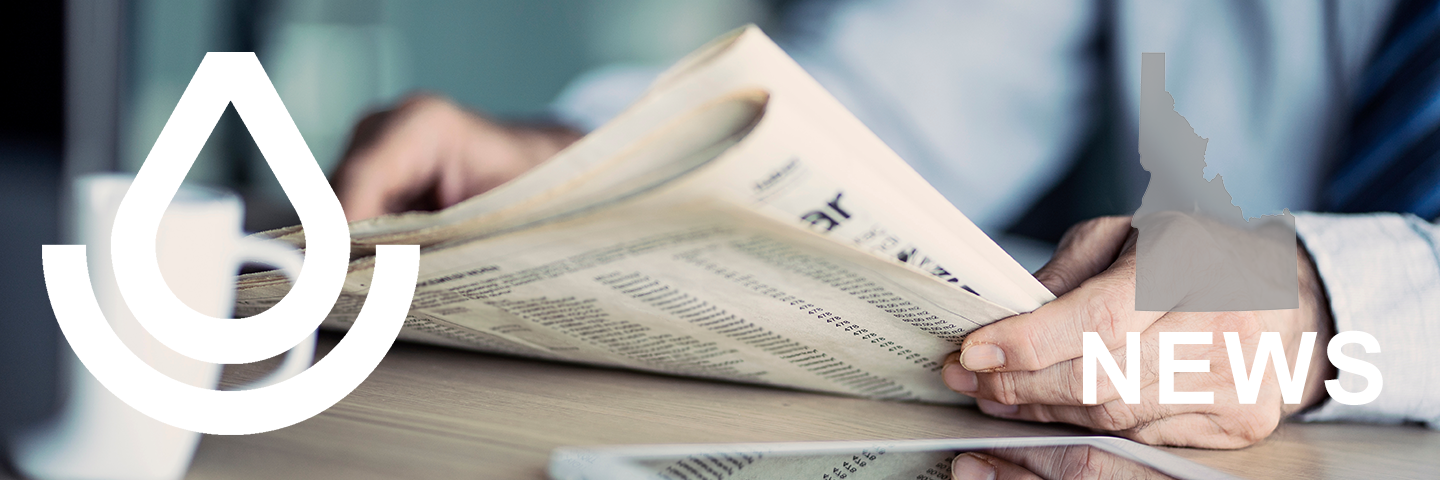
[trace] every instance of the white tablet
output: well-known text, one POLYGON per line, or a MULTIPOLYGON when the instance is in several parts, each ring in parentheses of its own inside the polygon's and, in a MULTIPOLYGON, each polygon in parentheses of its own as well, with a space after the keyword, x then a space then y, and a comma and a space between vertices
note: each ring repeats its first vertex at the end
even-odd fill
POLYGON ((1233 479, 1237 477, 1156 449, 1121 438, 1101 436, 1078 437, 1030 437, 872 441, 645 445, 556 448, 552 453, 549 468, 550 477, 555 480, 611 480, 615 479, 696 480, 806 479, 827 480, 949 480, 951 462, 959 453, 978 452, 1033 466, 1032 470, 1073 471, 1087 466, 1097 468, 1103 478, 1173 478, 1185 480, 1233 479))

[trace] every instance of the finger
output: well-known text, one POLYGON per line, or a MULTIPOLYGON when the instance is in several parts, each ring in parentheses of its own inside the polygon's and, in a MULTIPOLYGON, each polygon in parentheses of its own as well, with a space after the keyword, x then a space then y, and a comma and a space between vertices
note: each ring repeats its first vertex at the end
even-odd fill
POLYGON ((1160 405, 1156 403, 1127 404, 1119 400, 1088 406, 1027 404, 1021 405, 1006 405, 987 400, 976 400, 982 412, 999 418, 1046 423, 1065 423, 1107 432, 1119 432, 1137 428, 1170 415, 1175 405, 1160 405))
MULTIPOLYGON (((1084 405, 1084 374, 1085 362, 1083 357, 1070 359, 1036 371, 1016 371, 977 373, 970 390, 956 390, 973 397, 986 399, 1009 405, 1030 404, 1063 405, 1084 405)), ((1219 326, 1213 316, 1197 313, 1174 312, 1164 315, 1138 336, 1140 343, 1133 348, 1141 355, 1137 366, 1138 384, 1142 390, 1156 384, 1159 379, 1158 365, 1155 361, 1145 362, 1143 358, 1156 358, 1160 333, 1178 331, 1203 331, 1219 326)), ((1119 389, 1108 373, 1097 372, 1094 405, 1121 399, 1119 389)), ((1224 353, 1217 350, 1220 345, 1212 343, 1208 346, 1182 346, 1177 348, 1177 358, 1208 358, 1214 361, 1225 361, 1224 353)), ((1122 372, 1128 372, 1131 345, 1121 345, 1108 352, 1122 372)), ((1212 372, 1228 371, 1227 363, 1212 366, 1212 372)), ((944 377, 948 384, 955 374, 944 377)), ((1233 322, 1220 322, 1220 325, 1229 325, 1233 322)), ((1094 368, 1101 368, 1097 363, 1094 368)))
MULTIPOLYGON (((959 357, 952 353, 941 376, 946 384, 956 391, 973 397, 1010 405, 1029 404, 1068 405, 1084 405, 1084 357, 1067 360, 1036 371, 968 372, 958 365, 959 357)), ((1136 373, 1139 377, 1139 387, 1143 390, 1159 382, 1158 362, 1152 360, 1158 355, 1160 334, 1164 332, 1219 331, 1247 331, 1254 328, 1246 312, 1209 313, 1197 312, 1172 312, 1164 315, 1138 336, 1140 343, 1134 349, 1141 354, 1136 373)), ((1211 380, 1220 381, 1230 378, 1223 376, 1230 372, 1228 352, 1220 339, 1215 335, 1210 345, 1181 345, 1176 347, 1177 359, 1208 359, 1211 363, 1211 380)), ((1118 387, 1108 373, 1096 372, 1095 403, 1103 403, 1121 398, 1118 387)), ((1123 345, 1108 352, 1122 372, 1128 372, 1130 345, 1123 345)), ((1218 391, 1231 392, 1233 385, 1227 383, 1218 391)), ((1180 379, 1192 373, 1182 373, 1180 379)), ((1247 336, 1259 335, 1250 331, 1247 336)))
POLYGON ((1038 447, 1026 448, 1006 448, 987 451, 990 455, 1019 466, 1027 471, 1046 479, 1166 479, 1171 478, 1141 464, 1121 458, 1097 448, 1082 445, 1072 446, 1038 447))
POLYGON ((373 171, 377 166, 368 166, 364 168, 356 166, 348 166, 345 170, 337 173, 335 184, 336 193, 348 221, 364 220, 386 214, 384 198, 379 192, 380 184, 379 180, 385 177, 383 172, 373 171))
POLYGON ((352 221, 371 218, 393 212, 391 207, 395 197, 405 195, 405 190, 414 188, 416 183, 423 183, 422 179, 431 163, 423 161, 427 152, 410 151, 421 147, 415 146, 410 139, 392 132, 381 139, 373 140, 372 145, 363 150, 353 152, 344 159, 334 178, 335 190, 348 219, 352 221))
POLYGON ((419 98, 409 98, 393 108, 372 112, 363 117, 352 130, 339 164, 332 178, 332 187, 336 193, 349 220, 369 218, 383 214, 383 199, 372 190, 379 174, 373 153, 397 123, 407 117, 405 111, 413 107, 419 98))
MULTIPOLYGON (((947 385, 959 392, 976 398, 990 400, 1008 405, 1029 404, 1068 405, 1084 405, 1084 361, 1078 358, 1069 360, 1035 371, 1018 371, 983 373, 971 373, 955 367, 946 367, 955 370, 943 373, 947 385), (957 381, 962 372, 975 376, 964 384, 957 381), (958 389, 956 385, 972 387, 968 390, 958 389)), ((1163 318, 1151 330, 1140 334, 1139 352, 1158 352, 1158 328, 1168 329, 1177 327, 1180 322, 1163 318)), ((1119 390, 1108 374, 1097 374, 1095 383, 1096 403, 1103 403, 1121 398, 1119 390)), ((1139 364, 1140 387, 1144 388, 1158 382, 1158 373, 1153 362, 1139 364)), ((1129 346, 1123 346, 1109 351, 1122 371, 1127 371, 1129 346)))
POLYGON ((1034 371, 1081 356, 1084 332, 1096 332, 1109 350, 1124 345, 1126 332, 1143 332, 1165 313, 1135 311, 1135 257, 1133 248, 1126 250, 1110 268, 1086 281, 1079 287, 1030 313, 1017 315, 989 325, 967 335, 962 351, 961 361, 965 368, 974 371, 1034 371))
POLYGON ((384 141, 373 150, 367 152, 363 157, 351 160, 353 164, 337 182, 340 186, 337 193, 348 220, 354 221, 406 210, 406 206, 433 186, 435 163, 423 146, 413 146, 409 139, 400 138, 384 141))
POLYGON ((369 115, 355 127, 341 163, 334 176, 334 187, 348 218, 352 221, 409 210, 428 192, 434 189, 442 158, 447 153, 447 146, 464 136, 465 118, 463 113, 443 99, 426 95, 417 95, 409 98, 393 109, 369 115))
MULTIPOLYGON (((1005 404, 1084 405, 1084 359, 1076 358, 1036 371, 976 373, 966 382, 956 382, 963 369, 948 365, 944 377, 946 383, 958 392, 980 399, 985 399, 1005 404), (960 384, 969 388, 957 388, 960 384)), ((1248 332, 1246 313, 1218 313, 1172 312, 1164 316, 1139 336, 1140 342, 1135 348, 1142 356, 1138 366, 1139 386, 1142 390, 1159 383, 1158 362, 1143 362, 1144 358, 1156 358, 1159 350, 1159 338, 1162 332, 1204 331, 1209 330, 1246 332, 1245 337, 1257 336, 1258 332, 1248 332)), ((1210 374, 1181 373, 1176 378, 1182 380, 1191 375, 1207 375, 1201 381, 1217 382, 1216 403, 1235 402, 1233 384, 1227 383, 1231 370, 1227 347, 1217 334, 1208 345, 1180 345, 1176 347, 1176 358, 1209 360, 1210 374)), ((1095 403, 1103 403, 1121 398, 1118 387, 1108 373, 1097 372, 1095 386, 1095 403)), ((1128 372, 1130 345, 1108 351, 1122 372, 1128 372)))
POLYGON ((956 480, 1043 480, 1041 477, 1012 462, 986 454, 971 452, 958 455, 952 463, 952 477, 956 480))
MULTIPOLYGON (((1222 410, 1213 404, 1166 404, 1160 402, 1158 383, 1141 388, 1139 403, 1129 404, 1120 398, 1095 405, 1056 405, 1034 404, 1008 405, 989 400, 977 399, 977 404, 983 413, 1006 419, 1022 420, 1046 423, 1061 422, 1108 432, 1121 432, 1138 428, 1169 417, 1192 413, 1214 413, 1222 410)), ((1218 374, 1213 361, 1211 372, 1176 374, 1174 390, 1178 392, 1214 392, 1232 385, 1228 375, 1218 374)), ((1267 406, 1258 405, 1243 405, 1254 413, 1258 413, 1267 406)), ((1240 414, 1244 409, 1234 410, 1226 408, 1226 414, 1240 414)))
POLYGON ((336 176, 335 187, 336 194, 348 221, 356 221, 376 217, 384 214, 384 205, 381 196, 375 193, 373 189, 376 182, 372 179, 366 178, 375 174, 362 171, 356 171, 352 169, 342 172, 336 176))
POLYGON ((1077 287, 1085 280, 1103 271, 1116 260, 1132 229, 1129 217, 1110 216, 1097 218, 1077 224, 1069 229, 1062 238, 1054 255, 1048 263, 1033 275, 1053 293, 1059 297, 1077 287))

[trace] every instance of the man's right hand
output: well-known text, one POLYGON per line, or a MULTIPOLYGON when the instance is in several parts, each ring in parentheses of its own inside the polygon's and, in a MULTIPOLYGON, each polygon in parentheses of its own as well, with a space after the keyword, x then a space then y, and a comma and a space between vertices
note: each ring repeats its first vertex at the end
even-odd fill
POLYGON ((528 127, 504 125, 467 111, 444 98, 418 94, 403 101, 393 108, 368 115, 355 126, 344 157, 332 180, 349 222, 413 210, 436 210, 450 206, 503 184, 553 155, 579 138, 582 134, 560 127, 528 127))

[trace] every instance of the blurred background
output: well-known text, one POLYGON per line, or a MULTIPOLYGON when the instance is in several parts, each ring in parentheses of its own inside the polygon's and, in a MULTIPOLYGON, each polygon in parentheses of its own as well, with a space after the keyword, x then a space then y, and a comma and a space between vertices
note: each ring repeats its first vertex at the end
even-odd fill
MULTIPOLYGON (((595 67, 612 64, 667 64, 719 34, 746 23, 768 24, 784 3, 755 0, 430 0, 412 1, 390 0, 143 0, 126 2, 115 12, 123 41, 118 47, 114 168, 134 172, 143 161, 204 54, 209 51, 255 51, 322 168, 332 173, 348 140, 349 130, 365 113, 391 104, 406 94, 423 91, 445 95, 466 106, 503 119, 542 118, 550 101, 576 76, 595 67)), ((190 180, 233 188, 247 199, 247 230, 256 231, 296 224, 297 220, 233 108, 221 120, 190 176, 190 180)))

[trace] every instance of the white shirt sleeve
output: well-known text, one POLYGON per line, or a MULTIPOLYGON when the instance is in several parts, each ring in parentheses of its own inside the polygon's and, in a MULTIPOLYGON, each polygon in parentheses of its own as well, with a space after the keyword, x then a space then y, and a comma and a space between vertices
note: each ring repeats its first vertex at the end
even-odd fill
MULTIPOLYGON (((874 132, 981 228, 994 232, 1008 225, 1063 175, 1092 113, 1090 96, 1094 85, 1094 59, 1085 54, 1095 29, 1094 2, 1053 1, 1037 2, 853 1, 808 4, 791 30, 796 34, 781 46, 874 132)), ((597 127, 637 97, 660 68, 608 68, 583 76, 564 91, 551 107, 556 118, 584 131, 597 127)))
MULTIPOLYGON (((1410 215, 1388 214, 1347 215, 1306 213, 1297 215, 1297 231, 1315 263, 1327 292, 1337 332, 1363 331, 1377 338, 1381 353, 1366 353, 1357 345, 1344 349, 1346 355, 1374 364, 1383 376, 1383 388, 1378 399, 1363 405, 1346 405, 1330 400, 1301 418, 1308 420, 1347 420, 1383 423, 1422 422, 1440 430, 1440 371, 1433 353, 1440 344, 1440 227, 1410 215)), ((1357 375, 1340 370, 1338 380, 1347 391, 1358 392, 1365 388, 1367 380, 1357 375)))

